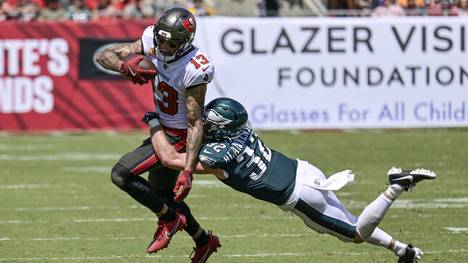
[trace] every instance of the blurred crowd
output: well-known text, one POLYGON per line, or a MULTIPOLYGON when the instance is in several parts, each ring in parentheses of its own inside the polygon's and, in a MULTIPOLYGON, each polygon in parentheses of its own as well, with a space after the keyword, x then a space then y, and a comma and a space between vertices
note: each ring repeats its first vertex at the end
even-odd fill
MULTIPOLYGON (((154 0, 0 0, 0 21, 8 20, 12 19, 26 22, 35 20, 40 21, 55 21, 72 20, 78 22, 83 22, 93 20, 112 19, 149 18, 153 18, 169 7, 154 0)), ((191 1, 173 1, 171 4, 185 7, 198 16, 210 15, 214 15, 214 9, 202 0, 193 0, 191 1)))
MULTIPOLYGON (((56 21, 71 20, 79 22, 104 19, 141 18, 154 18, 167 8, 174 5, 184 6, 197 16, 218 15, 243 15, 235 12, 230 13, 231 7, 235 6, 239 9, 253 9, 249 4, 252 0, 226 0, 222 1, 212 0, 167 1, 155 0, 0 0, 0 21, 8 20, 31 21, 56 21)), ((353 16, 468 16, 468 0, 254 0, 253 2, 254 14, 260 16, 279 16, 285 14, 280 11, 286 8, 290 9, 294 8, 306 11, 298 14, 307 15, 353 16), (306 9, 315 6, 323 6, 323 12, 313 12, 307 13, 306 9)), ((246 15, 252 14, 246 11, 246 15)))
POLYGON ((343 1, 337 0, 330 0, 328 8, 331 10, 336 10, 333 14, 333 12, 329 15, 344 16, 415 16, 468 16, 468 0, 354 0, 347 0, 343 1))
MULTIPOLYGON (((325 0, 326 11, 322 15, 331 16, 375 16, 379 17, 384 16, 468 16, 468 0, 325 0)), ((297 5, 301 8, 305 7, 308 2, 311 7, 311 1, 321 1, 319 0, 257 0, 257 5, 260 11, 259 16, 278 16, 282 7, 292 7, 297 5)))

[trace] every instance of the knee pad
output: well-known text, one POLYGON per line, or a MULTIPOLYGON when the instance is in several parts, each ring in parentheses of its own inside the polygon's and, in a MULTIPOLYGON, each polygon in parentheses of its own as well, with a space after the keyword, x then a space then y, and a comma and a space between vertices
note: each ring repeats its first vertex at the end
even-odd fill
POLYGON ((111 181, 117 186, 121 189, 124 189, 127 181, 127 178, 132 175, 131 171, 120 163, 116 163, 112 169, 111 174, 111 181))

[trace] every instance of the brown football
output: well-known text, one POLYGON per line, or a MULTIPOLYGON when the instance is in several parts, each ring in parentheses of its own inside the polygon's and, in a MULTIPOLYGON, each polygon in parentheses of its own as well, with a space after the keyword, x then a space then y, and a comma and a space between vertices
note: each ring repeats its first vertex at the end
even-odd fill
MULTIPOLYGON (((138 65, 140 68, 145 69, 152 69, 158 72, 158 71, 155 64, 147 57, 143 57, 143 58, 138 65)), ((144 77, 148 80, 149 80, 153 79, 156 75, 157 74, 151 75, 144 74, 144 77)), ((133 55, 131 55, 125 58, 125 62, 126 61, 133 58, 137 56, 141 56, 142 55, 135 54, 133 55)))
POLYGON ((139 67, 143 68, 144 69, 152 69, 156 70, 156 66, 154 64, 149 58, 145 57, 144 59, 139 62, 139 67))

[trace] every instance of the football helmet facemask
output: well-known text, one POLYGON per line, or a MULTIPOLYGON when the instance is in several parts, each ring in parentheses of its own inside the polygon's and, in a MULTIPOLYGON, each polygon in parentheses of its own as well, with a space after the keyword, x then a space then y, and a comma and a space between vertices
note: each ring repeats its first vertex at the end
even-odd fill
POLYGON ((179 58, 192 48, 192 43, 194 39, 196 30, 196 21, 194 16, 187 9, 176 7, 167 10, 160 16, 154 26, 153 32, 154 36, 153 41, 157 50, 156 57, 159 61, 170 62, 176 60, 179 58), (175 49, 175 52, 169 52, 160 48, 164 42, 168 42, 170 49, 175 49))
POLYGON ((204 133, 204 138, 210 140, 232 139, 238 136, 242 133, 248 122, 248 115, 243 105, 233 99, 227 98, 217 98, 208 103, 205 107, 203 115, 204 133))

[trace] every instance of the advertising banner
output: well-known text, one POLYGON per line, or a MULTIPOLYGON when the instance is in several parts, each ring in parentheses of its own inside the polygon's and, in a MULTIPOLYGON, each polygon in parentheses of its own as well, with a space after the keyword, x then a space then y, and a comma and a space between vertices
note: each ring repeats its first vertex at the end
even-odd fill
POLYGON ((200 22, 198 44, 206 49, 216 67, 215 81, 209 91, 211 96, 229 96, 241 101, 247 106, 253 126, 266 129, 278 129, 301 128, 306 129, 439 127, 468 126, 468 26, 463 18, 400 17, 396 18, 331 18, 206 18, 200 22))
MULTIPOLYGON (((468 26, 464 18, 407 17, 387 18, 258 18, 203 17, 197 19, 197 33, 195 42, 209 57, 215 66, 215 77, 208 89, 207 101, 223 95, 234 98, 245 104, 254 127, 264 129, 320 129, 452 127, 468 126, 468 26)), ((151 85, 136 86, 116 75, 105 73, 94 60, 94 54, 111 44, 137 40, 152 20, 113 20, 82 23, 65 22, 55 23, 36 22, 30 23, 2 22, 0 33, 0 131, 15 131, 132 129, 145 127, 140 120, 143 113, 154 109, 151 85)))
POLYGON ((60 23, 28 23, 2 22, 0 33, 0 130, 9 131, 73 130, 130 129, 140 128, 144 126, 140 120, 145 111, 151 111, 153 107, 151 85, 137 86, 114 75, 106 74, 98 69, 92 59, 96 50, 113 43, 139 40, 142 31, 153 21, 134 21, 130 23, 123 21, 99 21, 101 22, 79 23, 68 22, 60 23))

